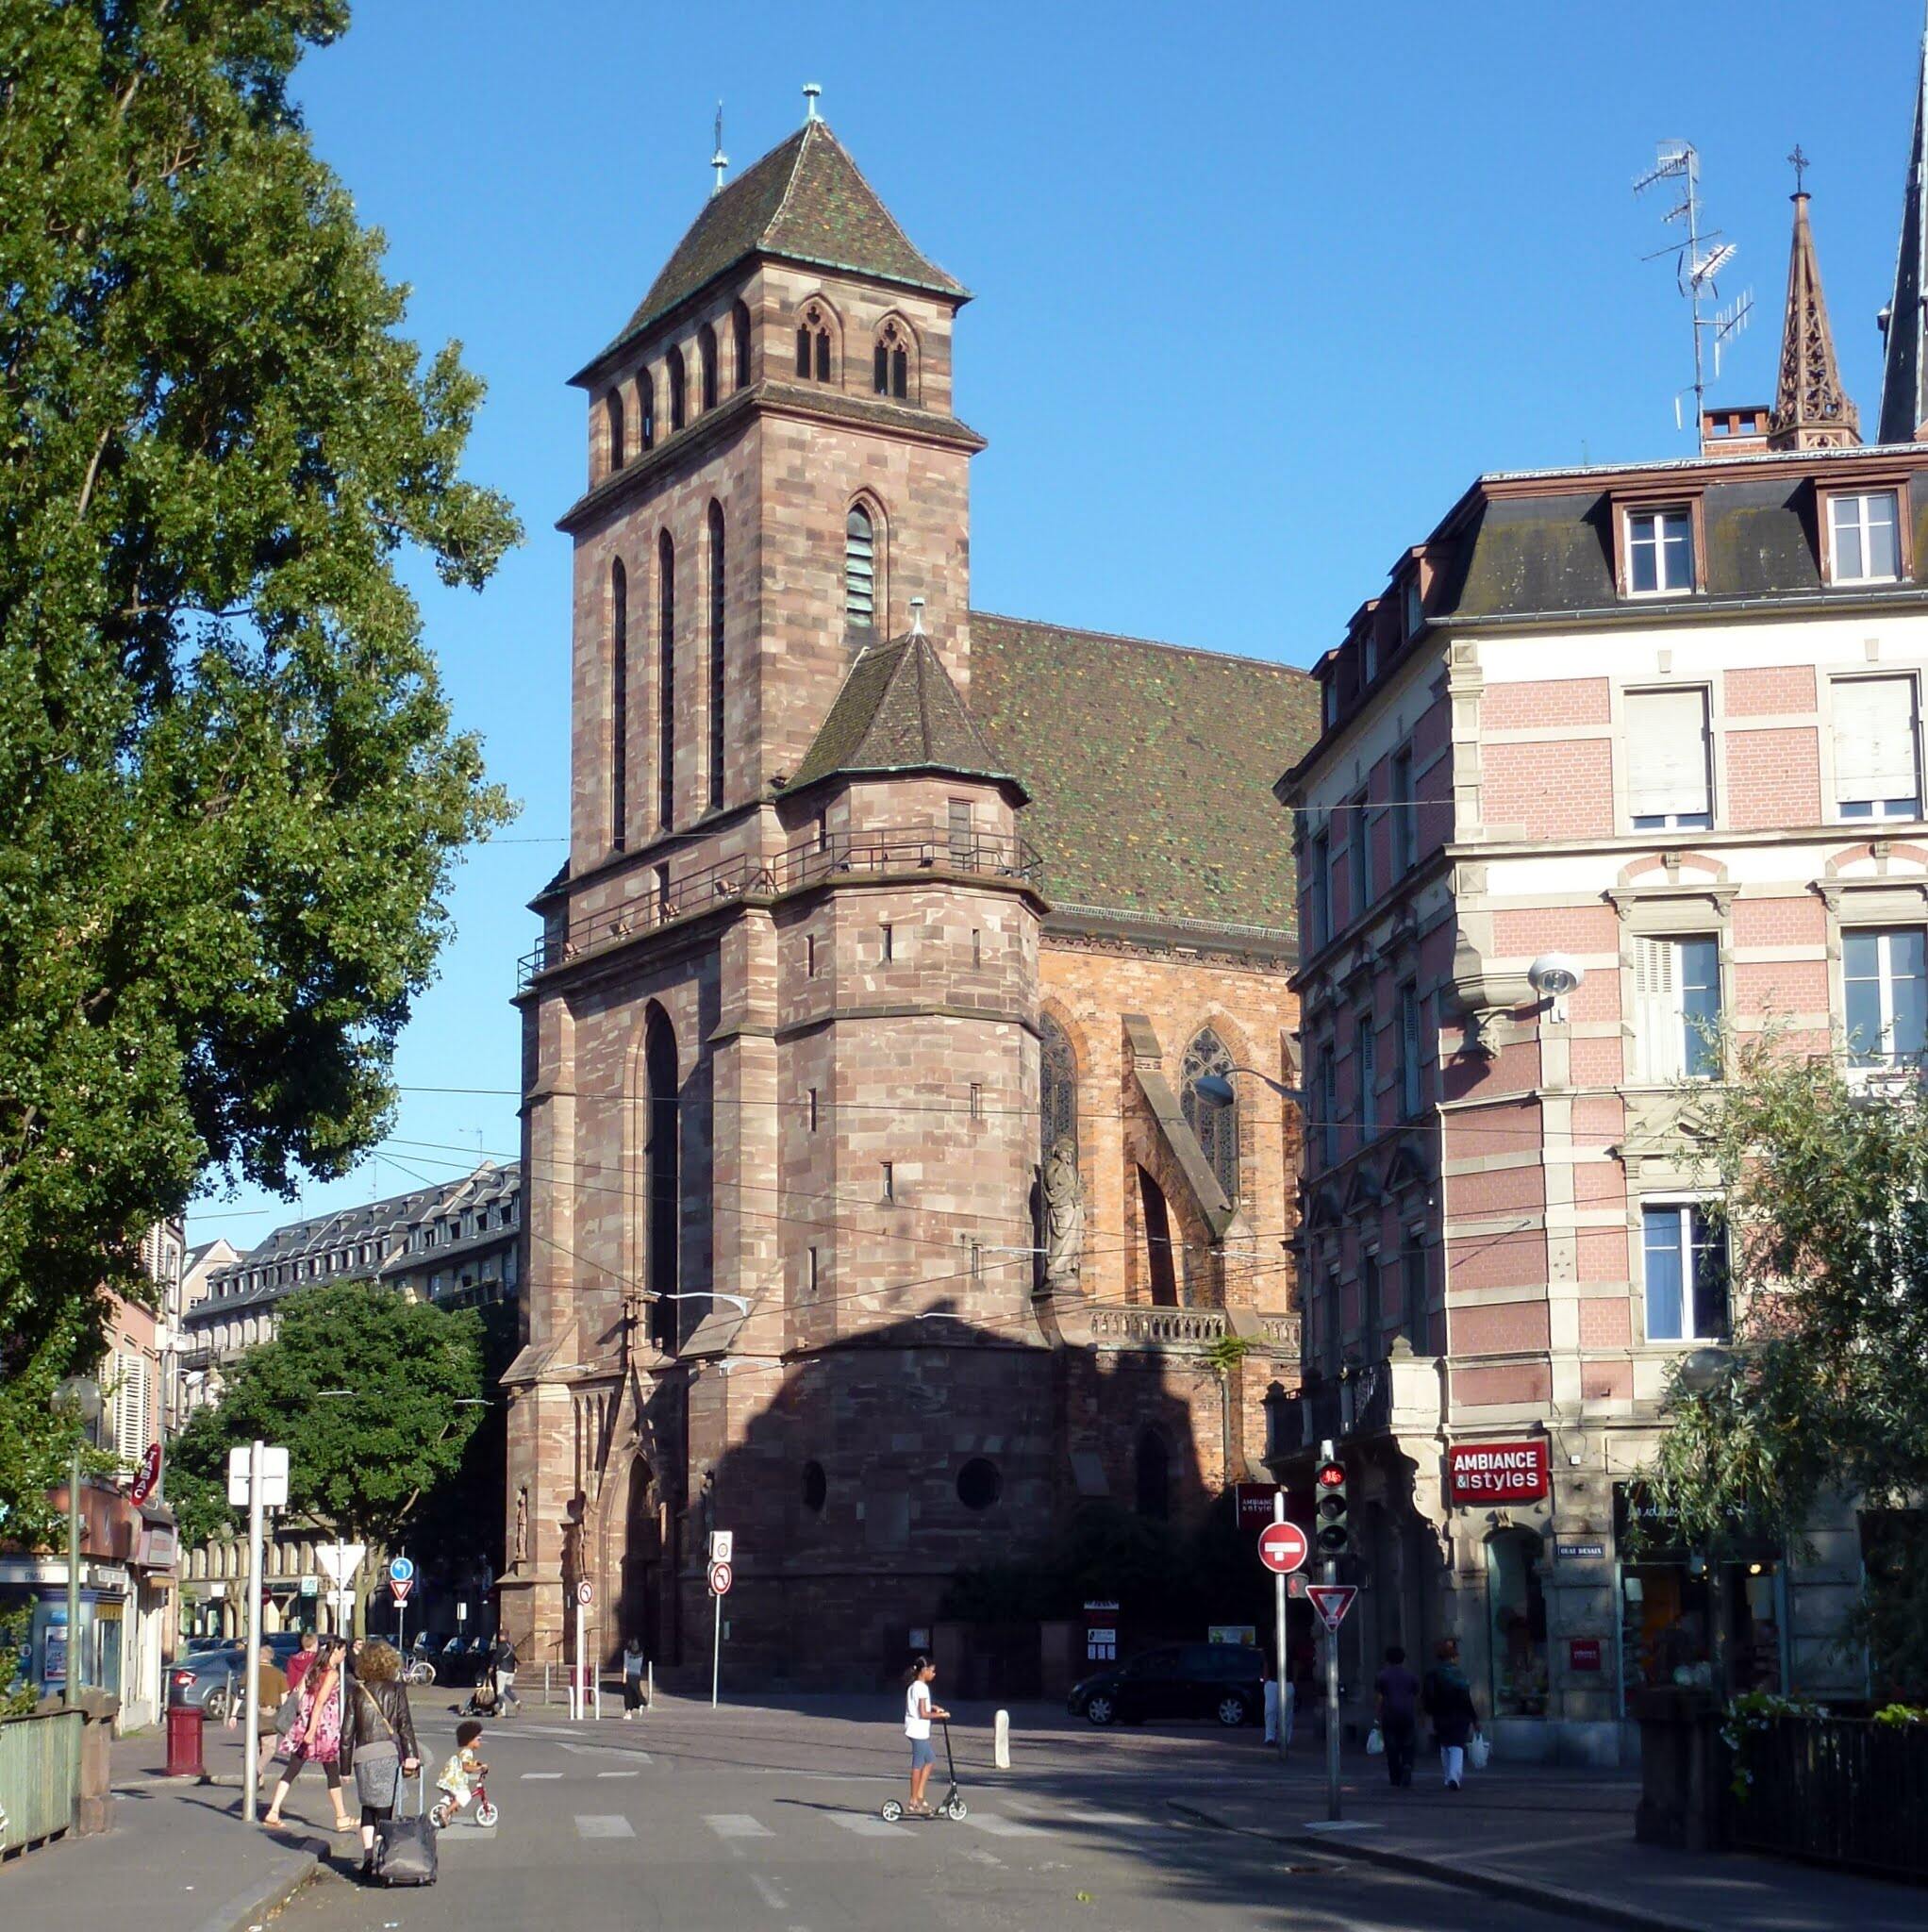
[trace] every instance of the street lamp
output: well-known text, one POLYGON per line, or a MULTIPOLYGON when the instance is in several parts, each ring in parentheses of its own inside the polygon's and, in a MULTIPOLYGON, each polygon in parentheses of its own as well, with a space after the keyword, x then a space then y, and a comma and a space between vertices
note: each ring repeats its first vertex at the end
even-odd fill
POLYGON ((70 1474, 68 1552, 66 1655, 62 1696, 63 1704, 71 1707, 75 1704, 81 1650, 79 1640, 79 1575, 81 1452, 86 1434, 102 1413, 103 1398, 99 1384, 88 1376, 68 1376, 58 1385, 54 1399, 55 1412, 68 1416, 75 1425, 70 1474))
POLYGON ((1714 1345, 1694 1350, 1681 1360, 1678 1373, 1680 1384, 1690 1393, 1704 1396, 1714 1392, 1733 1377, 1740 1366, 1739 1357, 1730 1350, 1714 1345))
MULTIPOLYGON (((1216 1106, 1223 1107, 1232 1105, 1236 1098, 1236 1092, 1229 1079, 1221 1074, 1209 1074, 1201 1076, 1194 1084, 1194 1090, 1200 1097, 1216 1106)), ((1278 1095, 1303 1108, 1305 1103, 1305 1090, 1285 1085, 1255 1068, 1236 1064, 1229 1073, 1246 1074, 1257 1079, 1278 1095)))

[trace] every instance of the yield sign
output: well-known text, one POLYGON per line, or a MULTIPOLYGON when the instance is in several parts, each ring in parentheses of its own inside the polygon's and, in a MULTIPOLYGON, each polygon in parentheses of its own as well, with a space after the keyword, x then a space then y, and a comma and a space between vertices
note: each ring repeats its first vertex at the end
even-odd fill
POLYGON ((321 1568, 339 1588, 345 1587, 354 1577, 365 1556, 366 1546, 360 1543, 323 1543, 316 1546, 316 1558, 321 1568))
POLYGON ((1336 1635, 1340 1624, 1358 1593, 1357 1586, 1331 1584, 1308 1584, 1305 1594, 1328 1630, 1336 1635))

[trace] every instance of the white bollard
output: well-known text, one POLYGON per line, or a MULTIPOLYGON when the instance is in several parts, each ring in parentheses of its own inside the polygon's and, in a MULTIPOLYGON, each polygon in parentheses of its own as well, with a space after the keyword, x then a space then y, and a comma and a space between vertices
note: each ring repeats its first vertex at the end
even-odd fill
POLYGON ((997 1769, 1006 1771, 1010 1769, 1010 1723, 1008 1710, 1000 1709, 995 1713, 994 1725, 994 1761, 997 1769))

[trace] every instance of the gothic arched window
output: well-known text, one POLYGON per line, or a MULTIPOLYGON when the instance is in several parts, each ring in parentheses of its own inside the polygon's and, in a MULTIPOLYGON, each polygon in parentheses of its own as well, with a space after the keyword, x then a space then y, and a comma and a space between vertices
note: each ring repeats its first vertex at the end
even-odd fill
POLYGON ((678 1333, 676 1299, 680 1193, 680 1108, 677 1050, 673 1030, 662 1008, 652 1001, 645 1014, 643 1069, 646 1091, 644 1162, 647 1207, 644 1283, 651 1299, 649 1321, 651 1339, 663 1350, 674 1349, 678 1333))
POLYGON ((893 318, 887 321, 879 331, 873 349, 873 386, 875 393, 900 399, 907 399, 910 336, 905 325, 893 318))
POLYGON ((685 423, 687 403, 687 382, 684 358, 679 348, 672 347, 666 359, 666 374, 669 386, 670 426, 673 433, 682 428, 685 423))
POLYGON ((1072 1043, 1062 1026, 1048 1012, 1040 1019, 1040 1155, 1046 1157, 1060 1139, 1069 1138, 1075 1148, 1078 1141, 1077 1066, 1072 1043))
POLYGON ((639 423, 639 448, 646 452, 653 447, 655 439, 655 377, 652 370, 645 366, 637 373, 636 385, 639 423))
POLYGON ((723 512, 714 501, 708 509, 709 632, 709 753, 708 797, 711 809, 721 809, 724 796, 725 717, 725 542, 723 512))
POLYGON ((720 392, 719 346, 714 327, 706 324, 699 335, 699 351, 701 376, 701 408, 706 411, 717 407, 720 392))
POLYGON ((873 522, 861 504, 851 507, 846 519, 846 619, 850 628, 869 629, 873 625, 875 597, 875 538, 873 522))
POLYGON ((666 530, 658 538, 658 680, 657 702, 658 752, 658 814, 660 825, 666 830, 672 825, 674 808, 675 632, 674 546, 666 530))
POLYGON ((734 387, 738 390, 747 389, 751 380, 752 350, 752 328, 750 312, 745 303, 739 301, 734 306, 732 312, 732 325, 734 341, 734 387))
POLYGON ((1185 1115, 1227 1198, 1236 1201, 1238 1195, 1239 1165, 1238 1107, 1237 1101, 1222 1105, 1198 1093, 1198 1082, 1208 1074, 1229 1082, 1235 1060, 1209 1026, 1197 1035, 1187 1051, 1182 1067, 1182 1107, 1185 1115))
POLYGON ((804 310, 797 328, 796 372, 799 378, 827 383, 832 377, 831 329, 828 314, 821 305, 812 301, 804 310))
POLYGON ((605 404, 608 450, 608 467, 611 472, 620 470, 626 461, 623 404, 620 387, 607 391, 605 404))
POLYGON ((628 675, 626 572, 619 558, 611 565, 611 676, 610 806, 612 848, 623 851, 626 840, 627 680, 628 675))

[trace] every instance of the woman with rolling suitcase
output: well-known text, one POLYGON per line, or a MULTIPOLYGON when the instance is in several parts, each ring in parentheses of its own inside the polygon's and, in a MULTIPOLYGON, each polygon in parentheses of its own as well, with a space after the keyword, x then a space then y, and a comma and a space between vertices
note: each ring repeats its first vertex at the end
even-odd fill
POLYGON ((360 1805, 360 1829, 364 1851, 361 1876, 393 1883, 384 1870, 397 1862, 417 1862, 418 1838, 426 1847, 427 1875, 410 1882, 432 1882, 434 1872, 433 1832, 424 1817, 397 1820, 394 1813, 401 1783, 420 1771, 420 1753, 398 1653, 385 1641, 365 1642, 357 1658, 357 1674, 349 1680, 348 1719, 343 1734, 344 1761, 352 1770, 360 1805))

